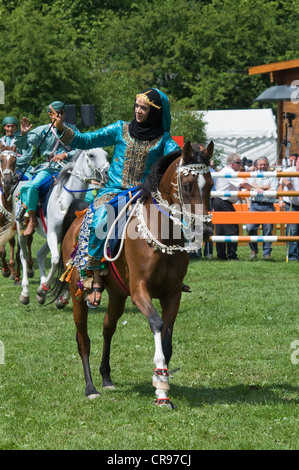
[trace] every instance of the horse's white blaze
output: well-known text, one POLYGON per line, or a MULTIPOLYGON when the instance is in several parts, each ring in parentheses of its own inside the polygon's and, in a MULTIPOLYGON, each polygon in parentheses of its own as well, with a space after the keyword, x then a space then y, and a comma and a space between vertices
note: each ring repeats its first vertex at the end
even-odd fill
POLYGON ((206 181, 203 175, 199 175, 198 178, 198 185, 200 190, 202 190, 204 187, 206 183, 206 181))

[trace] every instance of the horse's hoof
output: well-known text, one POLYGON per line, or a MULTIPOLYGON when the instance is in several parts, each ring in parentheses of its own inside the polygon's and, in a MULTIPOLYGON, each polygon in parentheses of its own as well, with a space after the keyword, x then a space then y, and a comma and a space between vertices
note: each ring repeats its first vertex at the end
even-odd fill
POLYGON ((170 409, 176 409, 176 407, 169 398, 160 398, 162 399, 157 399, 152 403, 155 405, 156 405, 160 407, 166 407, 170 409))
POLYGON ((28 270, 27 271, 27 275, 29 279, 30 277, 30 279, 34 277, 34 269, 30 269, 28 270))
POLYGON ((8 271, 2 269, 2 273, 3 277, 7 278, 8 277, 9 277, 11 273, 10 274, 10 270, 6 270, 8 271))
POLYGON ((115 389, 115 385, 114 384, 110 378, 103 378, 103 388, 108 389, 114 390, 115 389))
POLYGON ((92 400, 97 398, 102 395, 99 393, 94 393, 89 395, 86 397, 90 400, 92 400))
POLYGON ((62 298, 58 298, 57 300, 56 298, 55 304, 58 309, 62 309, 68 304, 68 300, 64 301, 62 298))
POLYGON ((47 293, 48 293, 48 289, 46 289, 45 290, 44 285, 39 285, 37 289, 37 294, 42 297, 46 297, 47 293))
POLYGON ((29 297, 26 297, 21 294, 20 297, 20 302, 24 305, 28 305, 30 300, 29 297))
POLYGON ((100 396, 101 395, 95 388, 92 384, 91 385, 87 385, 85 391, 85 396, 89 399, 94 399, 100 396))
POLYGON ((11 274, 9 278, 11 280, 15 280, 15 274, 11 274))
POLYGON ((42 305, 45 303, 46 297, 49 289, 45 289, 44 286, 45 285, 40 285, 37 289, 37 294, 36 299, 39 304, 42 305))
POLYGON ((38 293, 36 297, 37 302, 41 305, 45 304, 45 301, 46 297, 44 296, 40 296, 38 293))

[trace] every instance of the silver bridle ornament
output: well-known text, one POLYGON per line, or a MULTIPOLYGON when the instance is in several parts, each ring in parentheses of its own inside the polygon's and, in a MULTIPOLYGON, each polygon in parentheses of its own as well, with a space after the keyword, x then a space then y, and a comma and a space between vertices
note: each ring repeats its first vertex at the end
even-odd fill
POLYGON ((75 176, 79 179, 84 182, 89 182, 92 180, 98 179, 98 175, 100 175, 101 179, 100 183, 104 184, 107 182, 108 178, 109 163, 108 162, 104 165, 101 167, 96 167, 93 163, 91 159, 86 151, 84 151, 84 158, 86 159, 88 167, 92 169, 93 173, 93 175, 87 178, 88 177, 83 177, 80 171, 74 170, 74 169, 69 172, 71 174, 75 176))
MULTIPOLYGON (((186 177, 190 172, 193 176, 207 174, 211 170, 206 164, 195 164, 186 166, 180 165, 177 168, 177 183, 172 183, 178 192, 174 195, 180 200, 178 206, 182 209, 178 209, 176 205, 170 205, 167 201, 163 199, 159 190, 152 194, 153 199, 157 201, 160 206, 169 211, 169 217, 175 225, 179 225, 184 229, 189 228, 193 222, 211 222, 212 218, 212 214, 195 214, 187 211, 182 197, 181 179, 180 176, 181 172, 186 177), (186 220, 189 220, 188 224, 186 226, 186 220), (181 218, 177 218, 178 214, 181 218)), ((146 239, 148 244, 154 246, 154 250, 160 250, 162 253, 173 254, 177 251, 196 252, 201 246, 201 242, 189 242, 189 244, 184 246, 176 245, 165 245, 155 238, 147 226, 143 212, 143 204, 137 201, 135 214, 138 221, 137 228, 141 238, 146 239)))

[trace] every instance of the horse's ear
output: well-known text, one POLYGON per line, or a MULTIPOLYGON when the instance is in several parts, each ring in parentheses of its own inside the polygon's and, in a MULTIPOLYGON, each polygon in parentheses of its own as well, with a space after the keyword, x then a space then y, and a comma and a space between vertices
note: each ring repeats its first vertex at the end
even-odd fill
POLYGON ((192 157, 192 149, 191 142, 189 141, 185 143, 182 152, 182 156, 185 163, 189 163, 188 162, 192 157))
POLYGON ((209 155, 209 159, 211 159, 213 157, 214 147, 214 142, 212 141, 211 140, 206 149, 207 154, 209 155))

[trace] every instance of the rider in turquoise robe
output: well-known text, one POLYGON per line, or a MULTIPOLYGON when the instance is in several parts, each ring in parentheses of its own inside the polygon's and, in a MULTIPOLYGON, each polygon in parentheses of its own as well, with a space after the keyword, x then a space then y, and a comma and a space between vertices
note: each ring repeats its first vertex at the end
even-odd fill
POLYGON ((105 204, 122 191, 134 188, 144 181, 149 173, 153 164, 162 156, 176 150, 180 150, 179 146, 172 138, 170 134, 171 117, 168 97, 158 89, 149 89, 137 94, 135 101, 135 110, 137 100, 140 99, 150 106, 147 121, 138 124, 135 111, 135 119, 130 123, 121 120, 97 131, 84 133, 72 132, 66 127, 62 130, 61 139, 70 146, 85 149, 96 147, 114 146, 114 151, 108 175, 108 181, 98 193, 96 198, 90 207, 85 216, 91 220, 88 252, 89 256, 86 269, 93 270, 101 269, 101 262, 105 240, 105 237, 98 238, 97 234, 101 232, 107 221, 107 212, 105 204))
MULTIPOLYGON (((25 150, 16 147, 17 158, 16 165, 17 175, 22 176, 21 180, 28 180, 32 175, 33 171, 33 167, 28 163, 31 161, 33 154, 33 149, 31 145, 25 150)), ((19 131, 17 131, 18 126, 18 122, 16 118, 12 116, 6 116, 3 120, 2 125, 6 134, 0 139, 0 143, 4 146, 10 147, 12 148, 16 146, 16 136, 19 135, 19 131)))

